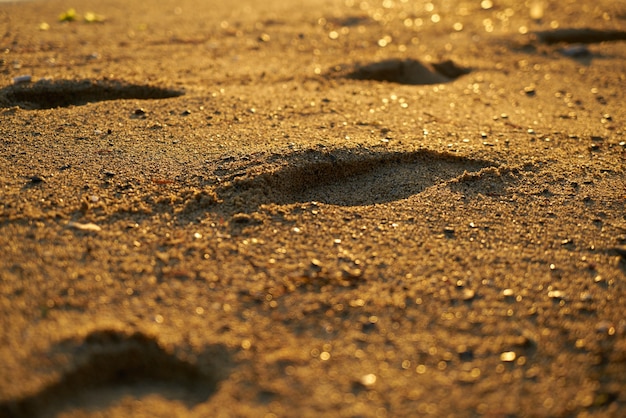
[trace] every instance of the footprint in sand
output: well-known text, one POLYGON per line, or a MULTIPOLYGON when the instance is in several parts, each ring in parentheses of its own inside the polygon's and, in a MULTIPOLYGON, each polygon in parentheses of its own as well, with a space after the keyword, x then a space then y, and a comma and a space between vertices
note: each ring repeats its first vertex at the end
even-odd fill
POLYGON ((410 152, 384 152, 359 149, 355 150, 336 150, 329 152, 310 150, 289 155, 282 161, 284 165, 256 173, 249 173, 241 177, 234 177, 231 183, 216 191, 225 202, 243 196, 246 202, 284 204, 313 201, 342 206, 360 206, 392 202, 415 195, 436 184, 448 181, 462 175, 466 172, 477 172, 486 167, 497 166, 492 162, 425 150, 410 152))
POLYGON ((128 396, 138 399, 155 393, 164 398, 181 402, 188 408, 204 402, 216 392, 218 383, 225 377, 230 360, 229 352, 221 345, 209 346, 196 364, 182 360, 162 348, 156 340, 141 333, 128 334, 112 330, 104 330, 91 333, 81 341, 64 341, 54 348, 53 352, 59 351, 65 355, 71 354, 74 358, 70 369, 54 382, 33 395, 20 399, 11 400, 0 404, 0 416, 11 418, 46 416, 55 416, 64 411, 79 409, 93 412, 105 410, 128 396))
POLYGON ((27 110, 48 109, 63 107, 83 105, 92 102, 126 99, 161 99, 177 97, 185 93, 181 90, 163 88, 145 85, 136 85, 114 80, 86 80, 41 80, 35 83, 19 83, 0 89, 0 107, 9 107, 18 106, 27 110))
POLYGON ((438 84, 450 82, 461 76, 470 73, 469 69, 459 67, 454 62, 449 60, 438 63, 428 64, 424 64, 419 61, 411 59, 399 60, 401 59, 390 59, 357 67, 346 75, 347 78, 359 80, 369 80, 390 82, 411 85, 419 85, 438 84))
POLYGON ((618 30, 607 30, 587 28, 560 28, 558 29, 534 32, 534 37, 521 44, 514 45, 513 49, 528 53, 536 53, 541 50, 543 52, 552 50, 552 46, 556 46, 558 52, 566 57, 575 59, 586 65, 590 64, 593 56, 602 56, 597 52, 592 52, 587 45, 599 43, 619 41, 626 41, 626 31, 618 30), (542 48, 541 44, 546 45, 542 48))
POLYGON ((536 32, 538 39, 545 44, 570 43, 588 44, 612 41, 622 41, 626 40, 626 31, 616 30, 604 30, 585 28, 563 28, 552 30, 536 32))

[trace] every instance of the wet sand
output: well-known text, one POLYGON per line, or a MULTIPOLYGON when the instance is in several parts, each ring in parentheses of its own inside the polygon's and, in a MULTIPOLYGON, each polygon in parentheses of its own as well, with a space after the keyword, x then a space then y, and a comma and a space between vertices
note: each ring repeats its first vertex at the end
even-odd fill
POLYGON ((80 2, 71 22, 68 2, 0 3, 0 360, 0 416, 318 417, 483 416, 488 417, 621 416, 626 413, 626 109, 626 5, 612 1, 476 2, 332 1, 216 3, 191 0, 131 3, 114 0, 80 2))

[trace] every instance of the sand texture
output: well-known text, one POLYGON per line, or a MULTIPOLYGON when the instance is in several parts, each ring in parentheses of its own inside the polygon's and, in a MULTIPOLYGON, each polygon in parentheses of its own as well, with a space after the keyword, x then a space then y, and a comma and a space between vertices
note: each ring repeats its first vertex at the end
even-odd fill
POLYGON ((626 409, 626 2, 613 0, 443 1, 402 0, 200 1, 51 0, 0 4, 0 417, 622 417, 626 409))

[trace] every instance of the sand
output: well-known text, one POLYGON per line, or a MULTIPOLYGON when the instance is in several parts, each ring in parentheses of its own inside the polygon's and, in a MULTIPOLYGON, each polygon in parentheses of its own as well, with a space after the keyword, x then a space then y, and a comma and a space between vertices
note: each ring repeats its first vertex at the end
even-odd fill
POLYGON ((211 2, 191 0, 149 2, 54 0, 0 4, 0 417, 141 417, 321 417, 483 416, 488 417, 623 416, 626 412, 626 55, 626 3, 615 1, 328 1, 324 0, 211 2))

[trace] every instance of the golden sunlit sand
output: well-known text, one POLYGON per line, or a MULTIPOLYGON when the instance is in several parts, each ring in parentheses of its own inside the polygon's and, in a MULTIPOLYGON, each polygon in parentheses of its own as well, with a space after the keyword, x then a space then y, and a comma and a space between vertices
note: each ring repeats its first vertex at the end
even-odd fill
POLYGON ((162 416, 167 417, 399 417, 410 416, 561 417, 623 416, 626 411, 626 140, 625 135, 626 3, 613 1, 333 1, 329 0, 220 2, 192 0, 148 2, 51 0, 0 4, 0 413, 2 417, 162 416))

